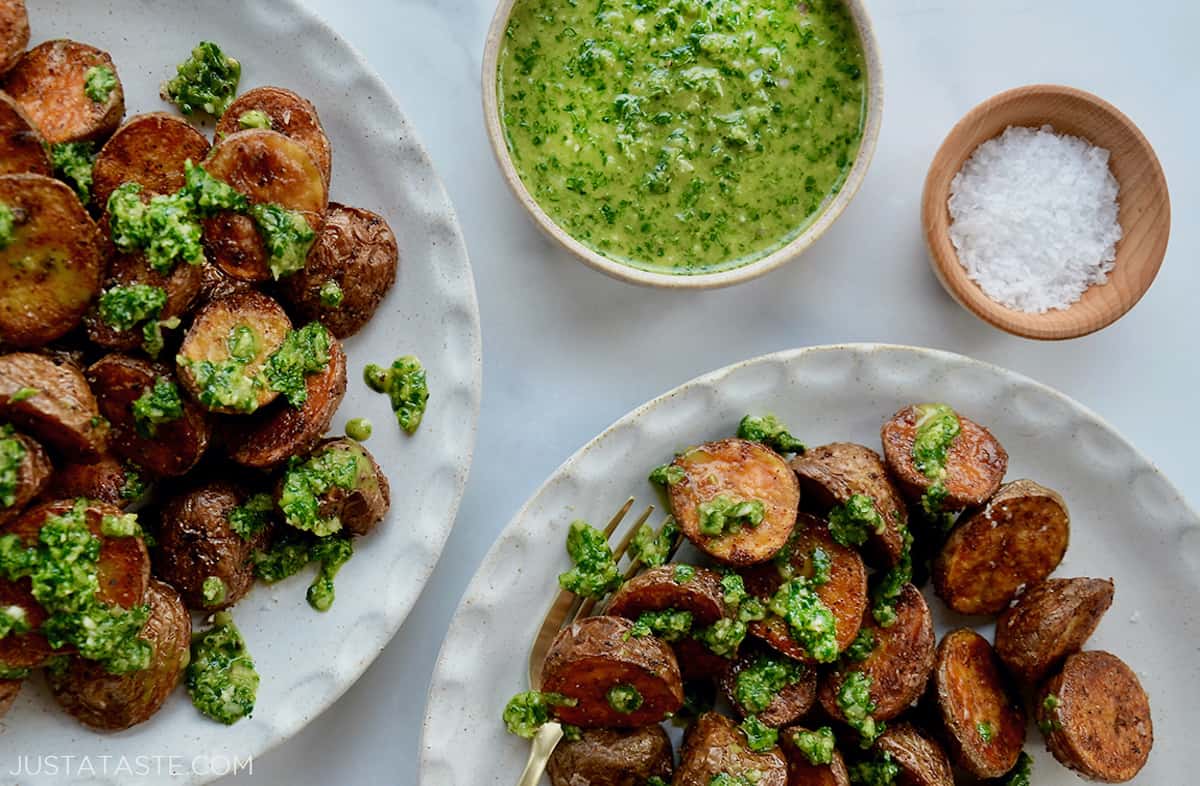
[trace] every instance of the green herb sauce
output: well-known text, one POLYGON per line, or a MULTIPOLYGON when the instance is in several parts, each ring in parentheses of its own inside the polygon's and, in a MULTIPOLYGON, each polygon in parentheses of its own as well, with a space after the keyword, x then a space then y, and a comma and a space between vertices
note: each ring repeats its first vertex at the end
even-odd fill
POLYGON ((661 486, 666 487, 680 483, 686 478, 686 471, 681 467, 674 464, 665 464, 659 466, 652 470, 648 478, 650 482, 661 486))
POLYGON ((812 658, 821 663, 830 663, 837 659, 838 651, 836 632, 836 620, 832 612, 813 590, 810 581, 801 576, 789 580, 780 586, 768 605, 770 610, 786 622, 792 638, 807 651, 812 658))
POLYGON ((344 293, 337 281, 330 279, 323 283, 319 290, 319 302, 324 308, 335 309, 340 307, 344 299, 344 293))
POLYGON ((846 502, 831 509, 828 516, 830 536, 838 543, 847 547, 858 547, 865 543, 870 533, 882 534, 885 530, 885 522, 876 509, 873 497, 855 493, 846 502))
POLYGON ((255 221, 268 255, 268 262, 273 278, 277 280, 302 269, 316 234, 302 213, 284 208, 275 204, 255 204, 250 207, 249 213, 255 221))
POLYGON ((861 662, 867 659, 874 650, 876 644, 876 640, 874 632, 871 628, 862 627, 854 640, 844 653, 844 655, 848 660, 856 662, 861 662))
POLYGON ((976 724, 976 731, 981 740, 986 744, 990 743, 994 737, 995 729, 991 723, 982 721, 977 723, 976 724))
POLYGON ((1033 762, 1032 756, 1022 751, 1015 766, 1009 773, 1005 775, 1001 786, 1031 786, 1031 773, 1033 762))
POLYGON ((205 41, 200 43, 193 49, 189 58, 177 66, 175 77, 165 84, 164 91, 167 98, 178 106, 183 114, 188 115, 198 112, 218 116, 226 110, 236 94, 241 72, 240 62, 224 54, 217 44, 205 41))
POLYGON ((11 207, 4 203, 0 203, 0 250, 4 249, 12 243, 15 235, 15 216, 11 207))
POLYGON ((749 666, 739 671, 735 679, 734 688, 734 697, 743 710, 747 713, 753 714, 765 711, 783 689, 800 681, 807 675, 808 670, 804 665, 793 660, 768 654, 761 655, 749 666))
POLYGON ((95 143, 91 142, 54 143, 50 148, 50 156, 53 169, 56 176, 73 187, 82 203, 86 205, 91 200, 91 188, 93 181, 93 167, 97 152, 95 143))
POLYGON ((271 129, 273 126, 271 119, 264 111, 255 109, 244 112, 238 118, 238 124, 241 129, 271 129))
POLYGON ((244 540, 250 540, 265 529, 270 520, 270 514, 276 508, 273 498, 268 493, 256 493, 249 497, 244 504, 233 508, 228 517, 230 528, 244 540))
POLYGON ((503 720, 509 733, 531 740, 543 725, 550 720, 552 707, 561 706, 574 707, 577 700, 555 693, 545 693, 534 691, 527 691, 515 695, 507 704, 503 712, 503 720))
POLYGON ((169 273, 179 259, 196 266, 205 260, 202 245, 202 229, 194 213, 191 200, 181 193, 166 195, 154 195, 147 203, 141 199, 142 187, 136 183, 125 183, 113 191, 107 203, 111 238, 118 249, 127 252, 142 252, 152 269, 163 274, 169 273))
POLYGON ((116 286, 106 290, 101 294, 98 304, 98 313, 102 321, 116 331, 128 331, 146 320, 157 318, 166 303, 167 295, 164 288, 142 284, 132 284, 124 286, 116 286))
POLYGON ((748 715, 739 726, 747 741, 747 748, 756 752, 766 752, 775 746, 778 740, 778 731, 762 722, 756 715, 748 715))
POLYGON ((699 529, 701 534, 711 537, 720 537, 726 534, 736 534, 741 532, 744 527, 755 527, 762 523, 765 515, 765 506, 761 500, 737 500, 725 495, 720 495, 698 505, 699 529))
POLYGON ((24 386, 11 395, 8 399, 9 404, 13 404, 28 400, 40 394, 41 390, 28 386, 24 386))
POLYGON ((902 543, 902 552, 896 564, 881 574, 876 574, 875 586, 872 591, 872 616, 881 627, 889 627, 894 624, 897 618, 895 607, 905 585, 911 582, 913 574, 912 552, 913 538, 907 527, 901 527, 902 543))
POLYGON ((618 684, 609 689, 606 694, 606 701, 612 709, 621 714, 631 714, 641 707, 644 700, 637 688, 632 685, 618 684))
POLYGON ((186 669, 185 682, 194 705, 207 716, 229 726, 250 714, 254 709, 259 678, 245 642, 228 612, 223 611, 215 614, 213 627, 193 638, 190 661, 186 669))
POLYGON ((872 680, 870 676, 861 672, 852 671, 846 674, 836 696, 837 705, 841 710, 846 724, 859 733, 861 745, 864 749, 869 747, 884 730, 884 724, 875 720, 871 715, 877 708, 870 695, 872 680))
POLYGON ((319 539, 310 550, 310 558, 321 563, 316 576, 307 591, 306 598, 310 606, 318 611, 327 611, 333 604, 335 597, 334 579, 339 571, 353 556, 352 540, 344 537, 330 537, 319 539))
POLYGON ((835 737, 830 727, 824 726, 813 731, 803 730, 794 733, 792 739, 794 745, 813 766, 829 765, 832 761, 835 748, 835 737))
POLYGON ((681 564, 675 567, 673 573, 673 579, 676 584, 683 585, 691 581, 694 577, 696 572, 693 566, 681 564))
POLYGON ((319 537, 325 537, 341 530, 342 522, 336 514, 322 515, 320 511, 321 498, 335 488, 351 491, 356 487, 365 458, 360 452, 340 449, 326 449, 304 460, 293 459, 285 472, 279 502, 279 506, 287 524, 297 529, 310 532, 319 537))
POLYGON ((658 611, 650 611, 641 613, 629 633, 629 637, 638 638, 653 636, 667 642, 676 642, 690 635, 693 623, 693 614, 689 611, 682 611, 672 608, 658 611))
POLYGON ((144 438, 152 438, 156 435, 158 425, 177 420, 183 416, 182 401, 176 384, 170 380, 160 379, 133 402, 131 407, 137 433, 144 438))
POLYGON ((202 598, 206 606, 215 606, 224 602, 227 597, 228 591, 224 582, 220 577, 214 576, 209 576, 204 579, 201 589, 202 598))
POLYGON ((357 441, 362 442, 368 440, 372 434, 373 428, 371 421, 366 418, 354 418, 346 422, 345 432, 348 437, 357 441))
POLYGON ((600 598, 619 587, 621 580, 620 573, 604 534, 584 521, 576 520, 570 524, 566 542, 566 549, 574 565, 572 569, 558 576, 560 587, 583 597, 600 598))
POLYGON ((286 397, 290 405, 297 408, 301 407, 307 400, 306 376, 325 370, 329 362, 331 337, 327 330, 319 322, 312 322, 300 329, 289 331, 280 347, 268 359, 263 371, 270 388, 280 392, 286 397))
POLYGON ((895 763, 890 753, 885 752, 873 760, 862 761, 851 766, 848 772, 851 784, 855 786, 895 786, 901 771, 900 767, 895 763))
POLYGON ((16 493, 20 483, 20 471, 26 456, 26 450, 21 440, 13 436, 14 432, 11 425, 6 424, 0 427, 0 506, 7 508, 13 506, 16 501, 16 493))
POLYGON ((426 373, 418 358, 412 354, 397 358, 387 369, 371 363, 364 370, 364 382, 373 390, 387 395, 399 425, 408 434, 414 434, 423 419, 429 396, 426 373))
POLYGON ((746 415, 740 422, 737 433, 739 438, 763 443, 777 452, 786 453, 801 454, 805 452, 805 447, 803 443, 792 436, 785 426, 772 413, 761 416, 746 415))
POLYGON ((740 267, 779 248, 803 231, 842 185, 858 151, 864 117, 865 67, 861 44, 847 8, 841 0, 810 0, 798 8, 794 0, 613 0, 576 2, 521 0, 513 8, 499 60, 498 93, 507 146, 520 177, 541 207, 574 238, 600 253, 637 268, 683 275, 740 267))
POLYGON ((918 416, 912 454, 915 467, 933 482, 922 497, 922 506, 927 515, 935 518, 941 513, 947 493, 943 480, 945 476, 948 450, 961 431, 961 424, 955 411, 946 404, 925 404, 917 407, 918 416))
POLYGON ((719 656, 730 659, 735 657, 739 648, 747 633, 748 628, 746 622, 735 618, 726 617, 718 620, 710 626, 698 630, 695 634, 695 638, 707 647, 710 651, 719 656))
MULTIPOLYGON (((668 516, 657 533, 649 524, 642 524, 639 528, 630 544, 630 551, 633 558, 638 560, 646 567, 657 567, 665 564, 675 543, 679 533, 678 527, 673 517, 668 516)), ((689 566, 677 566, 676 571, 681 567, 689 566)))
POLYGON ((93 66, 85 71, 85 82, 84 91, 86 96, 95 103, 104 103, 108 101, 113 91, 119 85, 115 72, 109 66, 93 66))

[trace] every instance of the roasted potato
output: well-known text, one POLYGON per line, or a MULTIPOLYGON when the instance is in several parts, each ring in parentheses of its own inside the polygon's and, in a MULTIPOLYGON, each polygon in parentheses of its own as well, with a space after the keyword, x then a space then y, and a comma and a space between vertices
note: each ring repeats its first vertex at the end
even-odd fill
POLYGON ((46 494, 47 498, 56 499, 84 497, 101 501, 121 507, 126 507, 141 498, 145 491, 145 483, 139 472, 131 465, 111 455, 106 454, 94 463, 67 462, 54 472, 46 494))
POLYGON ((765 725, 777 728, 793 723, 808 713, 816 701, 817 675, 814 670, 804 664, 795 664, 801 675, 798 681, 786 685, 776 693, 765 708, 747 707, 739 698, 739 676, 757 666, 785 664, 791 660, 784 656, 761 650, 741 653, 738 659, 727 668, 720 680, 720 687, 733 708, 742 717, 753 714, 765 725))
POLYGON ((1005 609, 1021 589, 1045 579, 1062 560, 1069 542, 1069 516, 1065 502, 1059 494, 1027 479, 1005 484, 983 509, 968 516, 955 527, 934 562, 933 579, 937 594, 953 610, 962 614, 996 614, 1005 609))
MULTIPOLYGON (((98 501, 89 501, 86 517, 88 527, 101 542, 97 571, 98 585, 97 598, 104 603, 118 605, 127 609, 142 603, 150 580, 150 560, 143 540, 139 537, 108 538, 101 533, 101 521, 105 515, 120 515, 120 508, 98 501)), ((15 583, 0 578, 0 605, 22 607, 33 630, 22 634, 13 633, 0 639, 0 663, 10 668, 35 668, 44 665, 48 659, 57 653, 37 629, 46 619, 46 613, 32 594, 30 580, 23 577, 15 583)), ((26 510, 22 516, 0 529, 0 535, 15 534, 28 547, 35 545, 43 525, 50 516, 70 513, 76 500, 68 499, 43 503, 26 510)))
POLYGON ((795 523, 799 500, 799 486, 795 475, 781 457, 760 443, 739 439, 726 439, 692 448, 674 459, 673 465, 685 471, 683 479, 668 486, 670 505, 674 516, 685 536, 699 548, 721 562, 736 566, 743 566, 767 561, 786 543, 795 523), (762 507, 761 523, 734 525, 718 534, 707 534, 702 531, 701 507, 721 502, 758 502, 762 507))
MULTIPOLYGON (((139 284, 161 288, 166 294, 166 301, 156 318, 163 320, 186 316, 199 295, 202 278, 201 267, 185 264, 175 264, 169 273, 165 274, 151 268, 142 254, 114 254, 109 260, 105 276, 104 289, 139 284)), ((144 335, 142 325, 119 332, 100 318, 95 307, 85 314, 84 321, 88 338, 97 346, 120 351, 134 351, 144 346, 144 335)))
POLYGON ((327 187, 331 179, 332 152, 330 142, 324 131, 314 105, 294 92, 280 87, 263 86, 248 91, 237 97, 221 116, 215 130, 217 139, 221 139, 246 129, 240 122, 245 113, 255 111, 263 112, 270 121, 270 128, 297 142, 305 148, 320 171, 327 187))
POLYGON ((40 354, 20 352, 0 356, 0 417, 11 421, 43 443, 56 449, 72 460, 85 462, 98 460, 107 450, 107 427, 100 415, 96 399, 79 369, 69 360, 40 354), (30 390, 34 391, 33 395, 26 397, 30 390))
POLYGON ((0 202, 14 214, 13 241, 0 249, 0 344, 18 347, 37 347, 59 338, 76 326, 99 290, 102 264, 101 241, 98 229, 70 187, 55 179, 36 174, 0 175, 0 202))
POLYGON ((330 203, 325 222, 310 251, 303 269, 281 281, 281 295, 299 315, 308 320, 318 320, 340 339, 356 333, 367 324, 395 281, 398 267, 398 250, 396 238, 383 218, 369 211, 330 203))
POLYGON ((168 584, 152 579, 147 589, 145 602, 149 605, 150 615, 139 636, 152 644, 153 652, 150 664, 146 669, 122 675, 110 674, 96 662, 73 657, 64 671, 47 671, 48 684, 55 699, 62 708, 86 726, 103 731, 116 731, 126 729, 146 721, 158 711, 178 684, 189 659, 191 634, 191 617, 176 591, 168 584))
POLYGON ((673 750, 669 737, 660 725, 650 725, 642 728, 624 731, 605 729, 587 729, 578 740, 565 740, 558 745, 548 762, 547 771, 552 786, 643 786, 648 779, 656 776, 669 784, 674 766, 673 750))
POLYGON ((105 356, 87 369, 86 377, 96 395, 101 413, 111 424, 110 444, 113 452, 128 461, 135 462, 153 476, 172 477, 183 475, 198 463, 209 443, 211 430, 204 409, 181 395, 182 414, 179 418, 154 425, 153 434, 139 428, 133 409, 135 402, 161 382, 174 383, 174 376, 167 366, 116 353, 105 356))
MULTIPOLYGON (((236 133, 219 142, 211 151, 204 166, 212 176, 227 183, 248 198, 252 204, 273 203, 287 209, 301 212, 314 230, 320 230, 328 201, 328 190, 322 174, 303 145, 275 131, 253 129, 236 133)), ((271 278, 268 255, 252 217, 231 211, 225 211, 204 221, 204 242, 209 259, 231 277, 247 281, 264 281, 271 278)))
POLYGON ((1009 771, 1016 763, 1025 739, 1026 721, 1023 711, 1005 681, 999 662, 987 640, 972 630, 963 628, 947 634, 938 647, 931 688, 931 697, 935 702, 948 751, 957 765, 978 778, 997 778, 1009 771))
MULTIPOLYGON (((7 174, 30 173, 50 177, 53 173, 51 162, 39 132, 28 117, 15 101, 5 93, 0 92, 0 175, 7 174)), ((5 0, 0 0, 0 16, 3 16, 3 7, 5 0)))
POLYGON ((118 129, 100 150, 94 163, 92 191, 94 202, 100 209, 104 209, 112 192, 125 183, 138 183, 147 192, 155 194, 171 194, 183 187, 185 180, 185 161, 201 164, 211 147, 206 137, 185 121, 166 113, 156 112, 133 117, 118 129))
POLYGON ((888 728, 874 744, 874 750, 889 754, 901 771, 895 782, 896 786, 955 786, 951 763, 939 744, 909 723, 900 723, 888 728))
MULTIPOLYGON (((356 457, 357 473, 353 488, 346 489, 335 485, 318 497, 317 515, 322 518, 334 516, 340 521, 343 529, 355 535, 366 535, 376 527, 387 514, 390 504, 390 487, 386 476, 367 449, 360 443, 348 438, 336 438, 322 442, 310 456, 336 451, 348 453, 356 457)), ((278 494, 282 497, 283 483, 282 479, 278 494)))
POLYGON ((634 620, 643 612, 670 609, 692 612, 695 627, 710 625, 725 615, 724 589, 721 585, 721 576, 715 571, 701 567, 694 568, 694 573, 684 582, 676 580, 676 564, 666 564, 642 572, 623 584, 612 596, 604 613, 634 620))
POLYGON ((923 693, 934 665, 936 642, 931 613, 921 593, 911 584, 905 584, 896 603, 896 621, 888 627, 879 626, 869 611, 864 615, 863 629, 870 632, 875 646, 863 661, 844 660, 836 670, 826 673, 822 679, 819 694, 821 705, 831 717, 843 721, 844 715, 836 699, 847 674, 861 672, 870 678, 870 697, 876 708, 870 715, 876 720, 891 720, 907 710, 923 693))
POLYGON ((0 433, 0 439, 11 439, 19 444, 24 456, 17 468, 12 504, 6 506, 0 500, 0 527, 15 519, 27 505, 41 494, 51 479, 54 469, 46 453, 38 442, 20 433, 13 433, 9 438, 0 433))
POLYGON ((13 97, 33 121, 47 143, 52 144, 103 139, 117 129, 125 113, 124 93, 114 64, 108 53, 86 44, 64 39, 45 41, 28 51, 5 76, 0 86, 13 97), (103 101, 95 101, 86 91, 89 71, 94 68, 108 68, 115 79, 115 85, 103 101))
POLYGON ((813 764, 795 744, 794 740, 796 733, 812 731, 800 726, 791 726, 780 731, 779 744, 787 762, 788 772, 787 786, 850 786, 849 774, 841 753, 835 748, 832 753, 832 761, 828 764, 813 764))
POLYGON ((694 638, 685 638, 671 644, 683 677, 685 681, 711 681, 719 678, 729 668, 729 659, 712 652, 705 644, 694 638))
POLYGON ((253 290, 254 286, 252 283, 229 277, 219 267, 207 261, 200 265, 201 279, 199 302, 202 304, 238 293, 253 290))
MULTIPOLYGON (((177 362, 179 379, 194 399, 211 411, 232 414, 246 414, 230 406, 206 400, 192 365, 205 361, 217 364, 232 360, 234 348, 230 345, 238 332, 248 329, 253 340, 253 357, 247 361, 241 373, 252 381, 259 378, 271 354, 280 348, 292 325, 282 307, 270 297, 255 291, 247 291, 209 302, 197 312, 180 348, 177 362)), ((279 396, 277 391, 260 382, 255 388, 251 411, 261 408, 279 396)))
POLYGON ((1153 727, 1148 698, 1135 673, 1120 659, 1104 651, 1085 651, 1068 656, 1060 672, 1048 681, 1040 693, 1037 708, 1038 723, 1046 735, 1046 746, 1058 761, 1088 779, 1111 783, 1125 782, 1135 777, 1147 762, 1153 743, 1153 727))
POLYGON ((907 524, 906 504, 890 481, 883 461, 876 452, 864 446, 852 443, 834 443, 810 449, 789 462, 799 479, 803 498, 816 500, 823 513, 836 506, 845 504, 853 495, 862 495, 870 498, 884 525, 883 531, 869 533, 865 553, 867 560, 875 566, 890 567, 899 561, 904 549, 903 531, 907 524))
MULTIPOLYGON (((1002 481, 1007 468, 1008 456, 1003 447, 986 428, 959 414, 960 433, 949 446, 943 483, 947 491, 945 510, 958 510, 982 504, 995 493, 1002 481)), ((934 482, 916 467, 913 457, 913 446, 921 416, 918 406, 911 406, 897 412, 882 428, 881 435, 887 468, 899 484, 902 492, 916 502, 934 482)))
POLYGON ((189 609, 208 612, 232 606, 250 590, 255 580, 253 557, 256 549, 264 545, 269 534, 266 529, 247 540, 231 529, 230 516, 234 509, 245 503, 250 495, 247 490, 233 483, 219 480, 200 483, 169 499, 162 508, 158 533, 158 545, 153 555, 156 574, 176 588, 189 609), (224 585, 224 599, 210 602, 204 598, 203 584, 209 577, 216 577, 224 585))
POLYGON ((671 786, 709 786, 714 778, 723 772, 734 777, 757 772, 756 786, 788 786, 788 771, 787 762, 777 747, 760 753, 748 749, 745 736, 732 720, 713 711, 702 715, 688 728, 683 741, 680 763, 671 786))
MULTIPOLYGON (((853 642, 859 630, 868 601, 866 569, 857 551, 840 545, 833 540, 824 521, 808 514, 799 514, 791 537, 786 546, 791 575, 811 578, 813 573, 813 554, 818 547, 830 556, 830 581, 816 588, 816 594, 834 615, 838 650, 843 651, 853 642)), ((793 639, 784 620, 771 614, 767 619, 750 623, 749 632, 784 654, 798 660, 814 662, 809 653, 793 639)), ((747 591, 765 602, 773 596, 785 579, 774 564, 764 564, 743 570, 747 591)))
POLYGON ((0 76, 8 71, 20 60, 30 40, 30 29, 25 0, 0 0, 0 76))
POLYGON ((624 618, 608 616, 583 618, 564 628, 555 638, 546 656, 542 670, 542 691, 564 695, 577 701, 574 706, 561 705, 555 708, 555 714, 561 722, 585 728, 634 728, 660 722, 683 705, 683 691, 680 673, 674 654, 666 644, 653 637, 630 637, 632 623, 624 618), (614 707, 609 694, 617 690, 637 697, 620 710, 614 707))
POLYGON ((1112 603, 1115 588, 1111 579, 1071 578, 1067 579, 1048 579, 1030 588, 1019 597, 1015 605, 1002 614, 996 625, 995 652, 1011 673, 1027 685, 1036 685, 1069 655, 1079 650, 1091 635, 1112 603))
POLYGON ((299 409, 283 401, 277 401, 272 408, 257 415, 248 423, 238 422, 236 429, 231 429, 227 436, 227 446, 231 459, 244 466, 265 469, 280 465, 292 456, 305 454, 311 450, 327 432, 345 393, 347 384, 346 357, 340 341, 330 340, 329 362, 324 370, 306 377, 307 398, 299 409))

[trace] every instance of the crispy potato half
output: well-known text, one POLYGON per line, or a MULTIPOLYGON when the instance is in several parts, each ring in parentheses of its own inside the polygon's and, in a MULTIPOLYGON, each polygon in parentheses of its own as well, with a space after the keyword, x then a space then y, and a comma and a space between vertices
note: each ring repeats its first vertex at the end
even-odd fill
POLYGON ((788 786, 788 764, 777 746, 761 753, 750 751, 744 734, 731 719, 714 712, 705 712, 688 728, 683 741, 680 764, 672 782, 673 786, 708 786, 719 774, 724 773, 735 777, 757 772, 756 786, 788 786))
POLYGON ((147 193, 170 194, 179 190, 185 183, 185 162, 189 160, 197 164, 203 161, 210 148, 207 138, 188 123, 167 113, 157 112, 133 117, 120 127, 99 151, 93 169, 93 196, 96 205, 103 210, 112 192, 125 183, 139 183, 147 193))
POLYGON ((61 337, 76 326, 99 290, 102 263, 101 240, 98 229, 71 189, 60 181, 37 174, 10 174, 0 176, 0 201, 13 215, 13 241, 0 248, 0 344, 18 347, 37 347, 61 337))
POLYGON ((78 367, 69 359, 34 353, 20 352, 0 356, 0 415, 73 460, 85 462, 100 460, 107 448, 107 427, 101 417, 95 397, 78 367))
POLYGON ((817 684, 817 673, 811 668, 801 665, 801 676, 798 681, 786 685, 774 695, 768 705, 761 709, 747 708, 738 698, 739 676, 765 661, 787 661, 786 656, 775 654, 765 648, 760 647, 755 651, 742 652, 736 661, 732 663, 719 680, 720 688, 738 715, 744 717, 753 714, 765 725, 776 728, 794 723, 809 712, 816 702, 817 684))
POLYGON ((669 737, 660 725, 651 726, 630 730, 590 729, 583 731, 579 739, 563 741, 557 746, 548 763, 547 770, 552 786, 578 786, 582 783, 591 786, 626 786, 630 784, 642 784, 652 777, 657 777, 669 783, 674 769, 673 749, 669 737))
POLYGON ((791 726, 780 731, 779 745, 787 761, 788 771, 788 786, 850 786, 849 774, 844 759, 839 751, 835 748, 832 754, 832 761, 828 764, 813 764, 801 750, 797 748, 794 741, 796 733, 813 731, 801 726, 791 726))
MULTIPOLYGON (((142 254, 116 254, 110 257, 105 276, 104 288, 123 287, 138 284, 160 288, 166 293, 166 301, 156 318, 163 320, 186 316, 199 295, 202 277, 201 267, 188 264, 176 264, 169 273, 164 274, 151 268, 142 254)), ((100 347, 127 352, 136 350, 144 344, 143 326, 138 325, 128 330, 118 331, 98 317, 97 308, 92 308, 85 314, 84 321, 88 339, 100 347)), ((101 229, 105 229, 106 223, 102 218, 101 229)))
POLYGON ((724 591, 720 574, 710 569, 697 566, 685 582, 676 579, 676 565, 667 564, 645 570, 623 584, 613 595, 605 611, 606 614, 636 620, 641 613, 671 609, 692 612, 695 627, 710 625, 725 615, 724 591))
POLYGON ((1020 596, 1015 605, 1002 614, 996 625, 995 648, 998 656, 1012 674, 1027 685, 1036 685, 1068 656, 1081 648, 1094 631, 1113 601, 1114 585, 1111 579, 1079 578, 1056 579, 1052 578, 1035 585, 1020 596))
POLYGON ((126 507, 141 497, 145 489, 140 474, 129 464, 107 453, 94 463, 68 462, 59 467, 52 477, 45 496, 55 499, 84 497, 101 501, 120 507, 126 507))
POLYGON ((672 465, 685 471, 683 479, 667 487, 672 512, 682 531, 696 546, 721 562, 738 567, 768 561, 786 543, 795 525, 800 493, 797 478, 782 457, 760 443, 739 439, 726 439, 694 447, 676 458, 672 465), (707 534, 702 530, 703 522, 702 508, 717 505, 722 502, 744 502, 761 505, 762 513, 761 523, 740 525, 738 529, 730 527, 720 534, 707 534))
MULTIPOLYGON (((51 162, 40 134, 30 119, 13 99, 0 90, 0 175, 7 174, 32 173, 49 177, 53 174, 51 162)), ((0 0, 1 8, 5 0, 0 0)))
POLYGON ((20 59, 29 43, 31 33, 25 0, 0 0, 0 76, 11 69, 20 59))
MULTIPOLYGON (((225 182, 247 197, 252 204, 272 203, 302 213, 315 231, 321 230, 328 201, 328 191, 321 172, 303 145, 276 131, 252 129, 235 133, 214 146, 204 164, 210 175, 225 182)), ((247 281, 265 281, 271 278, 268 255, 253 218, 231 211, 225 211, 204 221, 204 242, 209 259, 231 277, 247 281)))
POLYGON ((0 85, 23 108, 49 144, 95 140, 109 136, 120 124, 125 112, 124 95, 116 67, 108 53, 86 44, 65 39, 45 41, 28 51, 6 75, 0 85), (88 76, 92 69, 109 69, 115 79, 115 85, 103 100, 97 101, 87 92, 88 76))
POLYGON ((902 770, 897 782, 901 786, 955 786, 951 764, 946 754, 938 743, 911 724, 902 722, 888 728, 874 744, 874 750, 891 755, 892 759, 902 770))
POLYGON ((1063 559, 1069 543, 1069 515, 1064 499, 1057 493, 1028 479, 1005 484, 983 509, 968 516, 955 527, 933 563, 933 579, 936 592, 952 610, 962 614, 996 614, 1005 609, 1021 589, 1045 579, 1063 559))
POLYGON ((245 125, 241 122, 246 113, 256 111, 264 113, 270 122, 270 129, 280 133, 301 144, 307 151, 322 174, 326 186, 330 183, 332 160, 331 145, 320 121, 316 108, 311 102, 290 90, 278 87, 262 86, 248 91, 237 97, 220 118, 215 130, 218 140, 255 126, 245 125))

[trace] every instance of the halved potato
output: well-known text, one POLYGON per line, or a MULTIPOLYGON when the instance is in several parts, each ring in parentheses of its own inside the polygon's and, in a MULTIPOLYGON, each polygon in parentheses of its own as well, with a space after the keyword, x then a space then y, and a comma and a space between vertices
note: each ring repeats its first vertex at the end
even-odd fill
MULTIPOLYGON (((11 97, 0 91, 0 175, 5 174, 30 173, 51 176, 53 172, 51 162, 40 134, 30 119, 11 97)), ((1 7, 5 0, 0 0, 1 7)))
POLYGON ((25 0, 0 0, 0 76, 12 68, 21 58, 30 40, 30 29, 25 0))
POLYGON ((78 367, 68 358, 25 352, 0 355, 0 415, 66 456, 77 461, 96 461, 107 451, 107 427, 100 415, 96 399, 78 367))
POLYGON ((109 503, 124 508, 138 500, 146 490, 144 481, 132 465, 107 454, 93 463, 70 462, 62 465, 53 474, 50 485, 46 492, 46 497, 56 499, 84 497, 109 503))
POLYGON ((890 755, 901 771, 896 783, 902 786, 955 786, 951 763, 939 744, 912 724, 902 722, 888 728, 874 744, 874 750, 890 755))
POLYGON ((239 96, 223 113, 215 129, 217 138, 221 139, 246 129, 240 122, 246 112, 257 111, 264 113, 270 121, 270 129, 279 132, 304 146, 321 172, 327 187, 331 176, 332 154, 330 142, 322 126, 314 105, 294 92, 280 87, 263 86, 248 91, 239 96))
POLYGON ((1052 579, 1036 584, 1020 596, 1015 605, 1005 611, 997 621, 995 639, 996 652, 1009 671, 1029 686, 1036 685, 1056 666, 1070 654, 1079 650, 1091 635, 1112 603, 1114 592, 1113 580, 1086 578, 1052 579))
POLYGON ((735 778, 741 777, 757 786, 788 786, 788 764, 777 746, 762 752, 750 751, 745 735, 732 720, 715 712, 706 712, 691 725, 685 734, 681 751, 681 760, 672 782, 673 786, 710 786, 717 776, 724 773, 735 778))
MULTIPOLYGON (((197 299, 200 291, 202 276, 201 267, 188 264, 175 264, 169 273, 164 274, 151 268, 142 254, 127 254, 117 253, 110 258, 105 276, 104 289, 139 284, 161 288, 166 294, 166 301, 158 315, 159 321, 185 317, 197 299)), ((93 307, 85 314, 84 322, 89 340, 102 347, 122 351, 132 351, 143 347, 144 337, 142 324, 125 331, 118 331, 101 319, 93 307)), ((101 220, 102 231, 105 222, 101 220)))
POLYGON ((179 190, 185 183, 185 162, 189 160, 200 165, 210 148, 208 140, 187 122, 166 113, 157 112, 135 116, 119 128, 100 150, 93 168, 93 192, 95 204, 103 210, 112 192, 125 183, 138 183, 147 193, 170 194, 179 190))
POLYGON ((21 347, 37 347, 61 337, 76 326, 99 290, 102 263, 101 240, 98 229, 70 187, 55 179, 35 174, 0 175, 0 202, 14 214, 13 241, 0 249, 0 344, 21 347))
POLYGON ((578 739, 562 741, 555 749, 546 769, 552 786, 578 786, 582 783, 592 786, 622 786, 646 783, 649 778, 658 777, 665 783, 669 782, 674 768, 674 758, 671 742, 664 729, 659 724, 627 731, 603 729, 584 730, 578 739))
POLYGON ((94 140, 108 137, 120 124, 125 112, 124 93, 114 64, 108 53, 86 44, 65 39, 45 41, 28 51, 6 75, 1 86, 26 111, 48 144, 94 140), (116 78, 116 85, 103 101, 95 101, 85 91, 89 70, 93 68, 108 68, 116 78))

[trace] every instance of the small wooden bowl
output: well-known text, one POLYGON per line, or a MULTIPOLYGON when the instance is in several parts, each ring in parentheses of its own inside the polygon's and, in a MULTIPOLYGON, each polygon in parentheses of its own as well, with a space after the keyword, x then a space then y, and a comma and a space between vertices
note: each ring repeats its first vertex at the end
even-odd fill
POLYGON ((874 154, 881 126, 883 103, 882 61, 864 0, 845 0, 857 29, 863 50, 867 84, 863 129, 857 156, 838 193, 829 199, 805 230, 785 246, 761 258, 739 267, 718 272, 687 275, 646 271, 626 265, 597 252, 577 240, 557 225, 535 200, 523 183, 511 159, 500 114, 497 78, 499 57, 515 0, 499 0, 486 40, 482 65, 482 94, 485 123, 492 149, 510 189, 539 229, 589 266, 617 279, 640 285, 676 289, 706 289, 730 286, 756 278, 794 259, 806 250, 835 222, 855 196, 865 177, 874 154))
POLYGON ((1042 340, 1059 340, 1084 336, 1108 326, 1129 311, 1149 289, 1165 256, 1170 230, 1170 201, 1165 175, 1151 145, 1132 121, 1113 106, 1088 92, 1057 85, 1033 85, 1002 92, 974 108, 952 129, 933 159, 923 190, 922 219, 934 273, 953 299, 983 320, 1015 335, 1042 340), (1119 185, 1119 219, 1123 233, 1107 283, 1090 287, 1077 302, 1066 309, 1036 314, 1009 309, 990 299, 966 274, 949 236, 950 215, 948 205, 951 181, 978 146, 1012 126, 1037 127, 1048 124, 1057 132, 1077 136, 1111 152, 1109 166, 1119 185))

